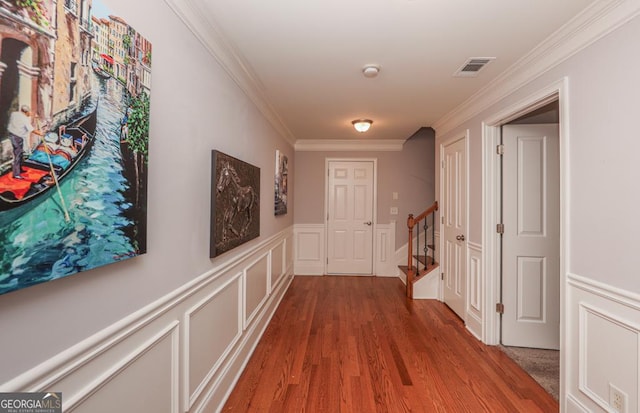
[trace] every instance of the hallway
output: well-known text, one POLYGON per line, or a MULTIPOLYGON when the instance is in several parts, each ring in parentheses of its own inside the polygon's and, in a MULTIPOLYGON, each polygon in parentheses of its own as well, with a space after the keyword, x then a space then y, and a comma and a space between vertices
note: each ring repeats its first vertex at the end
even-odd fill
POLYGON ((223 412, 328 412, 557 412, 558 403, 498 348, 483 345, 464 328, 461 321, 444 304, 430 300, 407 301, 404 295, 404 286, 398 278, 352 277, 295 277, 224 408, 223 412))

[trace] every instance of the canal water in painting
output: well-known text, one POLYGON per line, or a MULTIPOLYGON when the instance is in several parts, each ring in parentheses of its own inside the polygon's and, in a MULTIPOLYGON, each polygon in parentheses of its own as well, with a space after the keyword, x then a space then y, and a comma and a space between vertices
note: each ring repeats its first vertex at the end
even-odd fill
POLYGON ((118 261, 141 254, 139 242, 135 235, 142 231, 136 219, 135 200, 131 200, 132 187, 124 172, 120 141, 120 122, 127 107, 127 95, 122 84, 113 78, 103 79, 94 76, 94 95, 83 110, 87 112, 97 105, 97 126, 94 144, 90 151, 60 184, 60 192, 53 188, 40 198, 34 201, 40 203, 17 218, 9 216, 8 212, 0 212, 0 294, 118 261), (67 223, 60 198, 61 194, 71 219, 67 223))

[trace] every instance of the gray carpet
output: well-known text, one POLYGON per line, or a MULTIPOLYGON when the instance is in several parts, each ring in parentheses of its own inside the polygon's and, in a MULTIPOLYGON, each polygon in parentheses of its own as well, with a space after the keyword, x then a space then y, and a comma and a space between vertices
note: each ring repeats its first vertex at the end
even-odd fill
POLYGON ((501 349, 513 360, 519 365, 531 376, 549 393, 558 401, 559 395, 559 351, 525 348, 501 346, 501 349))

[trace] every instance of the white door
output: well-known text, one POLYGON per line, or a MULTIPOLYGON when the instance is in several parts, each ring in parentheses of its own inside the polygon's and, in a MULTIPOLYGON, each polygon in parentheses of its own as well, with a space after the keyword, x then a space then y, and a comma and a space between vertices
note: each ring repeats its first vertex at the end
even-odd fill
POLYGON ((560 256, 559 143, 558 124, 539 125, 503 125, 503 221, 504 225, 503 244, 502 292, 504 308, 502 319, 502 345, 552 349, 559 349, 560 313, 560 256))
POLYGON ((443 165, 443 211, 440 213, 444 215, 443 237, 444 241, 443 258, 443 269, 444 275, 443 280, 444 302, 460 317, 465 321, 466 295, 466 156, 465 138, 444 146, 443 165))
POLYGON ((330 161, 328 169, 327 242, 327 274, 334 274, 371 275, 373 271, 373 237, 374 161, 330 161))

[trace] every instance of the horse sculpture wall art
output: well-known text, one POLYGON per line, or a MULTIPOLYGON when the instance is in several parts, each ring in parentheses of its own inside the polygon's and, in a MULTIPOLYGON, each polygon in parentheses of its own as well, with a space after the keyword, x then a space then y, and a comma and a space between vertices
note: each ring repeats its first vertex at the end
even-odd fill
POLYGON ((213 158, 213 171, 215 171, 215 191, 212 187, 212 235, 211 258, 259 235, 259 169, 251 165, 214 150, 213 158))

